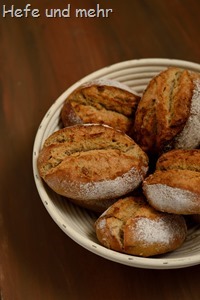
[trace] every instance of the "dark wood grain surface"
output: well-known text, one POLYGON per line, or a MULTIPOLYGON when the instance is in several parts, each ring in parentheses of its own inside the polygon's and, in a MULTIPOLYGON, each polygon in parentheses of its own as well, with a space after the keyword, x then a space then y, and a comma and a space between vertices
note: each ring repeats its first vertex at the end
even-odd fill
POLYGON ((108 18, 77 18, 73 15, 68 18, 46 18, 43 13, 46 8, 65 8, 69 2, 61 0, 4 1, 0 0, 1 13, 0 20, 0 174, 0 279, 1 300, 60 300, 109 299, 118 300, 125 299, 144 300, 148 299, 161 300, 200 300, 200 266, 171 270, 148 270, 129 267, 99 257, 81 247, 64 234, 49 216, 38 195, 32 173, 32 150, 35 134, 43 116, 57 97, 72 84, 84 76, 98 69, 117 62, 132 59, 157 57, 182 59, 200 63, 200 0, 134 0, 130 1, 114 0, 87 1, 75 0, 71 1, 72 12, 76 8, 93 8, 99 3, 102 7, 114 9, 108 18), (40 10, 41 16, 37 18, 2 16, 2 10, 4 3, 8 9, 11 5, 23 9, 27 3, 40 10))

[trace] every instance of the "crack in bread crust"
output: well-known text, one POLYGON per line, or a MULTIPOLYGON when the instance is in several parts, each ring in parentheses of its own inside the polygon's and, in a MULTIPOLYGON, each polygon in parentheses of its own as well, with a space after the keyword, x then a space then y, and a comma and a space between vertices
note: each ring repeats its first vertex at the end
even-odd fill
POLYGON ((103 84, 92 82, 85 86, 81 86, 71 93, 66 100, 63 106, 61 113, 61 118, 64 126, 68 126, 76 124, 95 123, 106 124, 122 131, 127 132, 131 131, 133 124, 135 113, 140 97, 129 88, 121 88, 115 84, 110 82, 110 85, 106 85, 107 80, 102 80, 103 84))
POLYGON ((139 96, 130 93, 130 92, 114 88, 114 87, 99 86, 92 85, 92 86, 77 90, 68 97, 68 101, 82 104, 95 107, 98 110, 104 109, 112 111, 117 112, 126 116, 130 116, 136 108, 139 96))
POLYGON ((121 198, 108 208, 95 222, 95 229, 97 237, 101 244, 108 248, 125 253, 142 256, 146 257, 168 252, 174 250, 184 242, 187 230, 184 218, 181 216, 164 213, 157 211, 147 203, 145 197, 134 197, 130 196, 130 197, 121 198))
POLYGON ((40 175, 45 181, 55 192, 68 198, 76 200, 78 204, 87 207, 98 207, 98 202, 100 203, 99 207, 102 208, 101 201, 115 198, 131 192, 140 185, 148 170, 148 157, 140 147, 127 135, 108 126, 102 125, 86 124, 88 125, 78 125, 64 128, 57 131, 47 138, 38 156, 38 168, 40 175))
POLYGON ((134 137, 137 143, 141 146, 144 151, 151 153, 160 153, 166 144, 168 144, 177 134, 181 132, 190 114, 191 101, 194 88, 194 84, 192 78, 187 70, 172 67, 160 73, 150 81, 137 107, 134 126, 134 130, 135 134, 134 137))
POLYGON ((180 149, 176 149, 168 152, 160 156, 156 164, 156 169, 161 171, 174 169, 175 170, 179 169, 182 170, 187 170, 200 172, 200 151, 199 149, 185 150, 180 149))
POLYGON ((132 165, 139 169, 142 164, 146 165, 145 161, 147 157, 134 141, 127 136, 111 128, 103 126, 88 126, 83 126, 74 126, 70 128, 65 128, 53 134, 46 140, 43 148, 40 154, 38 161, 39 168, 42 176, 46 176, 50 172, 52 173, 57 168, 62 166, 65 162, 73 159, 73 157, 77 159, 77 162, 86 152, 88 156, 84 155, 87 160, 87 164, 95 157, 101 159, 108 157, 110 151, 110 161, 116 157, 118 157, 120 166, 122 166, 124 160, 130 160, 129 167, 132 165))

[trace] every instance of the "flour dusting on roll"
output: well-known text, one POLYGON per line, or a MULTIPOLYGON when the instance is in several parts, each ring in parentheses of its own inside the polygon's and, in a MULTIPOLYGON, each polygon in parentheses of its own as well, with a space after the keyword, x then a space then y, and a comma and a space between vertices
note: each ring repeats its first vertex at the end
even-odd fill
POLYGON ((95 224, 95 228, 98 240, 102 244, 106 247, 124 253, 146 257, 162 254, 176 249, 182 245, 186 237, 187 230, 184 218, 181 216, 159 212, 152 208, 146 201, 144 197, 133 197, 131 196, 120 199, 107 209, 97 220, 95 224))
POLYGON ((200 130, 200 74, 176 67, 169 67, 151 79, 142 96, 136 110, 134 126, 134 138, 144 151, 150 154, 159 155, 174 148, 191 149, 198 147, 200 140, 199 134, 200 130))
POLYGON ((97 210, 103 206, 101 202, 116 198, 131 192, 141 184, 148 170, 148 157, 134 141, 127 135, 109 126, 96 124, 88 124, 86 125, 77 125, 61 129, 55 132, 46 140, 38 158, 38 168, 41 176, 48 185, 57 193, 71 199, 76 203, 84 207, 97 210))
POLYGON ((193 171, 187 170, 182 170, 178 169, 176 170, 157 171, 146 178, 143 182, 143 191, 148 201, 155 209, 166 212, 171 213, 187 215, 191 214, 200 213, 200 192, 199 188, 200 184, 200 172, 193 171))
POLYGON ((180 134, 177 135, 174 141, 174 148, 177 149, 192 149, 197 148, 200 144, 200 133, 199 135, 200 129, 200 78, 194 80, 194 87, 193 96, 191 102, 190 114, 186 123, 183 129, 180 134))
POLYGON ((158 183, 152 184, 147 183, 149 182, 144 182, 144 186, 143 189, 149 203, 156 209, 160 211, 178 214, 189 214, 200 213, 200 195, 194 193, 185 189, 176 187, 172 187, 164 183, 162 184, 158 183))
POLYGON ((187 150, 177 149, 168 152, 160 156, 157 162, 155 172, 149 175, 143 182, 143 191, 149 203, 158 210, 172 213, 188 215, 189 214, 199 214, 200 212, 200 149, 187 150))

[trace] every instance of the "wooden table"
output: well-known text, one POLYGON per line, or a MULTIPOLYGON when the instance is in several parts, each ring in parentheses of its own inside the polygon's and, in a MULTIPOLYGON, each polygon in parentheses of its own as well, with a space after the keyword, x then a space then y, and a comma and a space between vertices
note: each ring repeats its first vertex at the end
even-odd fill
POLYGON ((100 8, 107 9, 107 15, 94 16, 98 13, 96 1, 90 0, 86 1, 76 0, 69 6, 67 1, 35 0, 31 2, 19 1, 1 1, 0 32, 0 133, 1 140, 0 155, 0 168, 1 172, 0 191, 0 278, 1 300, 73 300, 112 299, 117 300, 128 299, 141 300, 145 299, 164 300, 200 300, 200 286, 199 282, 200 266, 171 270, 149 270, 130 267, 106 260, 82 248, 63 233, 50 217, 40 199, 35 186, 32 170, 32 148, 37 129, 45 113, 57 97, 72 84, 84 76, 102 67, 125 60, 156 57, 181 59, 200 63, 200 0, 137 0, 127 1, 117 0, 99 1, 100 8), (49 17, 45 14, 53 12, 52 8, 59 8, 63 16, 49 17), (74 16, 77 8, 85 9, 82 16, 74 16), (70 17, 67 10, 70 6, 70 17))

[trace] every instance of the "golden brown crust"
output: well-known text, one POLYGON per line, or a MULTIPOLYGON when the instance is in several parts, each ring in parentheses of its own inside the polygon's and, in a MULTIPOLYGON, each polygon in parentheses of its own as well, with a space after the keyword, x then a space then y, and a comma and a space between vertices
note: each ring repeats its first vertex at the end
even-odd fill
POLYGON ((147 257, 165 253, 176 249, 182 244, 186 236, 186 226, 184 218, 180 216, 162 213, 155 210, 150 206, 147 203, 144 197, 134 197, 130 196, 119 200, 116 202, 96 220, 95 227, 97 237, 101 244, 110 249, 129 254, 147 257))
POLYGON ((177 188, 189 191, 194 193, 200 196, 200 188, 199 190, 200 182, 200 173, 198 172, 187 170, 175 170, 159 171, 159 170, 149 176, 144 180, 143 185, 147 185, 160 184, 169 186, 175 188, 177 188))
POLYGON ((199 147, 200 143, 200 134, 199 136, 200 128, 200 73, 190 72, 190 75, 192 79, 193 84, 194 84, 192 100, 191 99, 190 113, 182 131, 175 137, 170 146, 171 148, 178 149, 194 149, 199 147))
POLYGON ((172 141, 177 134, 181 132, 189 116, 190 112, 191 100, 193 95, 194 85, 193 79, 189 71, 174 67, 170 67, 153 78, 147 87, 139 103, 136 113, 134 127, 134 138, 138 144, 142 147, 143 150, 149 153, 161 153, 166 146, 172 141))
POLYGON ((97 207, 99 202, 100 209, 103 206, 101 202, 105 200, 113 199, 130 192, 140 184, 146 174, 148 167, 148 157, 131 138, 119 131, 107 126, 90 124, 86 125, 78 125, 64 128, 55 132, 46 140, 38 158, 38 168, 40 175, 51 188, 57 193, 73 200, 85 207, 93 206, 97 207))
POLYGON ((200 213, 200 188, 199 190, 200 182, 200 150, 196 149, 192 150, 181 150, 179 149, 170 151, 160 156, 156 165, 156 171, 148 177, 147 177, 143 183, 143 190, 150 204, 155 208, 162 211, 179 214, 191 214, 200 213))
POLYGON ((69 126, 77 124, 92 123, 105 124, 113 127, 126 133, 129 133, 133 126, 133 121, 137 105, 141 97, 130 90, 121 88, 111 81, 105 80, 100 81, 95 81, 81 86, 71 93, 66 100, 63 106, 61 113, 61 118, 64 126, 69 126))
POLYGON ((200 172, 200 151, 199 149, 187 150, 183 150, 179 149, 177 150, 173 150, 166 153, 160 156, 156 164, 156 169, 159 170, 168 170, 173 169, 188 170, 200 172))

